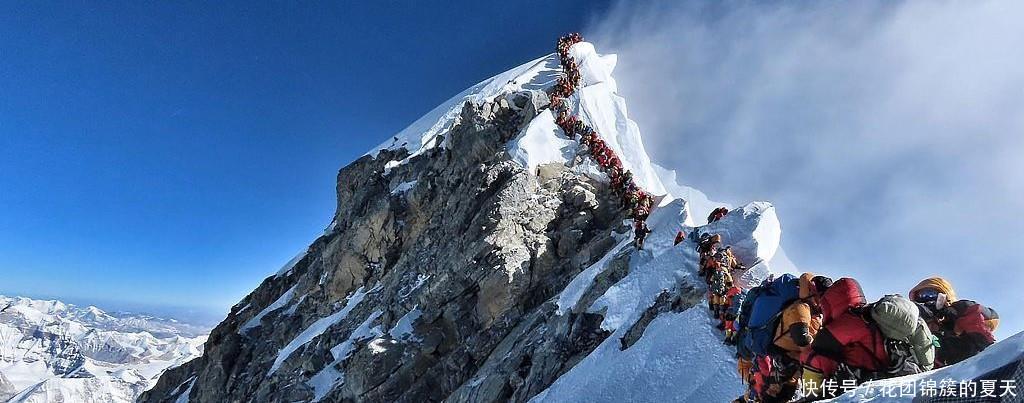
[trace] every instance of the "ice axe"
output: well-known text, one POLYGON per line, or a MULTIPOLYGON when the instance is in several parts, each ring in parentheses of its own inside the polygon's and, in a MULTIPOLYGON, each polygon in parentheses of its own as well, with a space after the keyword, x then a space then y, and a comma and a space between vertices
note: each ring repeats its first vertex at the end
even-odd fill
POLYGON ((765 259, 758 257, 753 264, 746 266, 744 270, 747 270, 751 268, 755 267, 759 264, 763 263, 765 259))

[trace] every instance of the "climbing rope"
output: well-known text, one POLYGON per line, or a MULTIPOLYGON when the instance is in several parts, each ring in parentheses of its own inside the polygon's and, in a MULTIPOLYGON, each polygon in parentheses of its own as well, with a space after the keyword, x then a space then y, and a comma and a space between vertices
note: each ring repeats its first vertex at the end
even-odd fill
POLYGON ((550 95, 550 105, 556 116, 555 122, 569 137, 578 141, 602 171, 609 176, 612 191, 619 196, 634 222, 634 228, 646 228, 645 222, 651 211, 654 200, 651 194, 645 191, 634 181, 632 172, 623 169, 621 160, 594 129, 575 116, 570 115, 566 99, 576 91, 581 79, 578 63, 570 56, 569 51, 572 46, 583 41, 582 36, 576 32, 562 37, 558 40, 556 49, 563 72, 557 80, 550 95))

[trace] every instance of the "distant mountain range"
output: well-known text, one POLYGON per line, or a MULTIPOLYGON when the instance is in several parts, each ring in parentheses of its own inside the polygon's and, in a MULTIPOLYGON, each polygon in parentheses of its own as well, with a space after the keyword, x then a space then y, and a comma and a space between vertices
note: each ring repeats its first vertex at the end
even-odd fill
POLYGON ((150 315, 119 312, 107 312, 94 306, 81 307, 59 301, 0 296, 0 368, 0 401, 23 402, 84 401, 132 402, 141 393, 150 388, 158 377, 168 368, 180 365, 202 354, 203 344, 209 331, 208 327, 150 315))

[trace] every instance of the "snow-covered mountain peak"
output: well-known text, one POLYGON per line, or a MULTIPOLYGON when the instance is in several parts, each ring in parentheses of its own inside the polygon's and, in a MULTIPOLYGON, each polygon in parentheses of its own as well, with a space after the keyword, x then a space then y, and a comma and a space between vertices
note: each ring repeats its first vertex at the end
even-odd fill
POLYGON ((465 102, 479 103, 492 100, 499 95, 522 90, 543 90, 551 87, 560 71, 557 55, 551 54, 523 64, 517 67, 487 79, 463 91, 436 107, 385 142, 366 153, 376 158, 382 150, 391 150, 406 149, 410 155, 418 155, 428 149, 438 146, 442 146, 441 137, 448 133, 459 114, 465 102))
POLYGON ((130 402, 150 387, 166 368, 179 365, 201 355, 206 336, 203 328, 153 316, 124 313, 110 314, 95 306, 80 307, 53 300, 36 300, 28 298, 0 296, 0 307, 7 307, 0 315, 0 401, 24 402, 89 401, 130 402))
POLYGON ((205 355, 166 373, 139 401, 518 401, 731 401, 745 389, 736 372, 735 350, 724 344, 705 307, 706 284, 698 274, 697 236, 702 233, 718 233, 747 268, 736 283, 752 286, 773 273, 777 261, 789 263, 780 247, 782 228, 774 207, 765 201, 741 204, 718 222, 702 225, 708 212, 721 204, 676 181, 675 173, 654 165, 646 153, 637 124, 630 119, 613 74, 617 58, 599 54, 590 43, 580 42, 560 51, 572 58, 581 76, 571 92, 565 91, 559 55, 545 56, 488 79, 455 96, 337 174, 338 205, 328 230, 234 307, 228 316, 211 334, 205 355), (655 209, 642 217, 626 207, 639 192, 625 192, 610 180, 607 159, 601 170, 562 129, 577 131, 567 115, 592 128, 644 190, 661 198, 655 209), (652 231, 639 249, 634 224, 645 219, 652 231), (558 96, 559 127, 552 112, 552 93, 558 96))
MULTIPOLYGON (((644 148, 637 124, 628 117, 625 100, 617 94, 617 85, 612 75, 617 59, 616 55, 600 55, 589 42, 581 42, 572 46, 570 52, 580 67, 581 77, 580 90, 569 99, 573 106, 573 112, 599 132, 608 144, 621 158, 624 168, 633 172, 635 180, 644 189, 656 195, 667 193, 644 148)), ((368 153, 375 158, 383 150, 407 149, 409 157, 385 163, 385 172, 434 147, 445 147, 444 139, 457 121, 465 102, 477 104, 494 100, 498 97, 522 91, 549 91, 561 72, 557 54, 550 54, 517 67, 478 83, 444 102, 397 134, 368 153)), ((554 124, 554 117, 548 112, 544 112, 516 139, 509 143, 508 151, 517 162, 531 169, 545 163, 566 162, 573 155, 574 143, 554 124)))

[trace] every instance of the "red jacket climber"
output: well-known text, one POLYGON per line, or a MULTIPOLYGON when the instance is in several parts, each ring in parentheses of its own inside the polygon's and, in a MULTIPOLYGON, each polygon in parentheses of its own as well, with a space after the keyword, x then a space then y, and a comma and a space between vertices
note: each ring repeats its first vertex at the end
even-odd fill
POLYGON ((713 210, 709 215, 707 220, 709 224, 717 221, 721 219, 728 214, 729 210, 725 207, 718 207, 713 210))
MULTIPOLYGON (((884 336, 874 324, 867 322, 858 309, 863 307, 867 302, 860 285, 853 278, 841 278, 833 283, 822 295, 819 302, 822 313, 822 327, 816 335, 810 348, 800 357, 804 367, 804 387, 821 386, 823 380, 835 377, 841 363, 850 370, 872 372, 886 369, 889 365, 889 359, 885 347, 884 336)), ((822 390, 813 391, 821 397, 822 390)))

